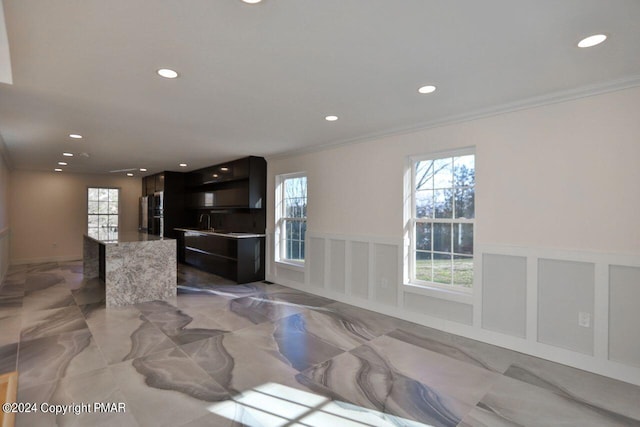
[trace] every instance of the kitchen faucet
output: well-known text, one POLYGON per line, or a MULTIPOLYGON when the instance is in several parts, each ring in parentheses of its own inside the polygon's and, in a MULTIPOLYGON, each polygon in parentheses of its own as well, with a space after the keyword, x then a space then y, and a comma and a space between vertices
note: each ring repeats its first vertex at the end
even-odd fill
POLYGON ((201 224, 203 220, 203 219, 206 215, 207 221, 207 228, 205 229, 210 230, 211 228, 211 222, 210 215, 208 214, 201 214, 199 218, 199 224, 201 224))

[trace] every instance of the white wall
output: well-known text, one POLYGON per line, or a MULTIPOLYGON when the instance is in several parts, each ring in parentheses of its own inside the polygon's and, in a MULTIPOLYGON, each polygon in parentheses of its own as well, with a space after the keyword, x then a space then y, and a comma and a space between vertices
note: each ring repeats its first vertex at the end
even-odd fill
MULTIPOLYGON (((476 145, 478 240, 482 242, 581 249, 598 251, 640 253, 640 227, 620 227, 619 213, 639 211, 640 203, 634 188, 640 180, 640 171, 638 167, 640 122, 637 118, 640 89, 633 89, 428 130, 281 159, 269 159, 269 183, 273 189, 275 174, 306 170, 309 175, 309 227, 316 232, 358 234, 401 237, 402 226, 402 195, 403 165, 405 156, 476 145)), ((273 209, 269 209, 270 223, 273 223, 273 209)))
POLYGON ((138 226, 138 205, 141 194, 141 179, 109 175, 87 175, 68 173, 42 172, 14 170, 12 174, 10 197, 11 229, 11 264, 82 259, 82 235, 86 233, 87 219, 87 187, 113 187, 120 188, 120 231, 136 231, 138 226))
POLYGON ((4 150, 5 150, 4 143, 0 136, 0 284, 9 266, 9 238, 10 234, 9 211, 9 199, 10 177, 10 173, 4 150))
MULTIPOLYGON (((618 345, 614 352, 621 363, 609 360, 609 336, 627 336, 629 331, 609 330, 609 314, 619 307, 609 307, 609 270, 618 265, 640 267, 640 228, 633 217, 640 209, 640 169, 637 165, 640 158, 640 88, 633 88, 439 127, 311 152, 268 159, 268 192, 274 195, 275 175, 303 171, 308 173, 308 242, 307 265, 300 271, 269 261, 267 274, 270 280, 435 327, 640 384, 640 349, 618 345), (445 298, 403 285, 403 176, 408 156, 471 146, 476 149, 476 254, 475 295, 471 298, 445 298), (577 313, 564 313, 561 299, 571 299, 574 288, 584 291, 573 308, 588 311, 592 319, 586 330, 577 325, 577 313), (512 303, 526 306, 524 310, 509 310, 492 317, 482 312, 484 284, 488 291, 484 302, 489 308, 512 303), (515 261, 519 266, 485 262, 492 270, 482 273, 484 255, 515 261), (503 274, 520 275, 507 297, 499 291, 509 284, 501 281, 503 274), (333 263, 332 247, 343 247, 339 241, 345 241, 344 262, 333 263), (538 304, 539 293, 556 283, 567 283, 557 294, 543 293, 538 304), (337 275, 346 279, 343 292, 328 282, 337 275), (368 291, 354 278, 353 270, 367 276, 368 291), (561 262, 560 268, 548 270, 545 259, 561 262), (555 337, 546 336, 556 322, 560 328, 555 337), (519 328, 500 327, 500 323, 515 322, 519 328), (512 299, 501 301, 486 300, 497 295, 512 299), (574 334, 589 335, 576 344, 574 334), (545 321, 540 332, 537 325, 542 317, 545 321)), ((273 197, 268 202, 269 247, 272 251, 274 214, 273 197)), ((640 295, 640 284, 619 283, 616 288, 640 295)))

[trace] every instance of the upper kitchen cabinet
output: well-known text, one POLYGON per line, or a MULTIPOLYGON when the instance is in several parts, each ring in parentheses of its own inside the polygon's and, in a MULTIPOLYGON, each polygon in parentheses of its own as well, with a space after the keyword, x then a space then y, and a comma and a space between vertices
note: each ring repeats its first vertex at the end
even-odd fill
POLYGON ((143 178, 142 183, 143 196, 151 195, 157 192, 164 191, 165 183, 165 171, 157 174, 149 176, 143 178))
POLYGON ((145 196, 152 195, 155 191, 155 175, 144 177, 143 176, 142 183, 142 192, 143 196, 145 196))
POLYGON ((255 174, 260 172, 256 169, 260 159, 265 165, 265 174, 266 172, 266 162, 263 158, 252 156, 208 167, 198 170, 192 172, 190 181, 192 186, 200 186, 210 184, 234 181, 245 179, 250 177, 252 172, 255 174), (252 162, 254 167, 252 171, 252 162))
POLYGON ((265 208, 266 184, 266 160, 261 157, 250 156, 245 158, 212 166, 195 171, 190 174, 189 183, 191 192, 189 206, 196 209, 235 208, 261 209, 265 208))
POLYGON ((143 195, 148 196, 152 196, 156 193, 162 193, 157 200, 160 200, 161 205, 157 207, 160 211, 152 213, 162 217, 162 226, 158 225, 158 230, 162 229, 162 232, 165 237, 176 238, 178 234, 174 229, 185 225, 188 220, 187 214, 185 208, 185 184, 187 173, 166 171, 157 174, 148 176, 143 178, 143 195))
POLYGON ((155 192, 165 191, 165 173, 163 172, 155 175, 155 192))

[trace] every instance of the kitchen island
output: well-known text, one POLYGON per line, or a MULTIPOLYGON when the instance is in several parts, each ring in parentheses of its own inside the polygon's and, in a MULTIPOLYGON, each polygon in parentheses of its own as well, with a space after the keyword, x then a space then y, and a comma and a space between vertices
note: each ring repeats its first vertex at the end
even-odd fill
POLYGON ((83 238, 83 259, 84 277, 89 278, 99 277, 105 284, 106 307, 116 307, 154 300, 163 300, 177 296, 177 267, 176 240, 137 232, 124 233, 120 232, 116 240, 99 240, 85 234, 83 238))

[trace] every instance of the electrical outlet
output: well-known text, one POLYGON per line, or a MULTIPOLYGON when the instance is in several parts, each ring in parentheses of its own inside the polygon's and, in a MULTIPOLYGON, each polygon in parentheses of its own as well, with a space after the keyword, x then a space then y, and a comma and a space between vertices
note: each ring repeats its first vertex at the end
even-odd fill
POLYGON ((390 288, 389 287, 389 283, 388 279, 384 278, 382 278, 381 281, 381 288, 386 289, 390 288))
POLYGON ((586 312, 579 312, 578 315, 578 322, 579 326, 587 328, 589 328, 591 323, 591 314, 586 312))

